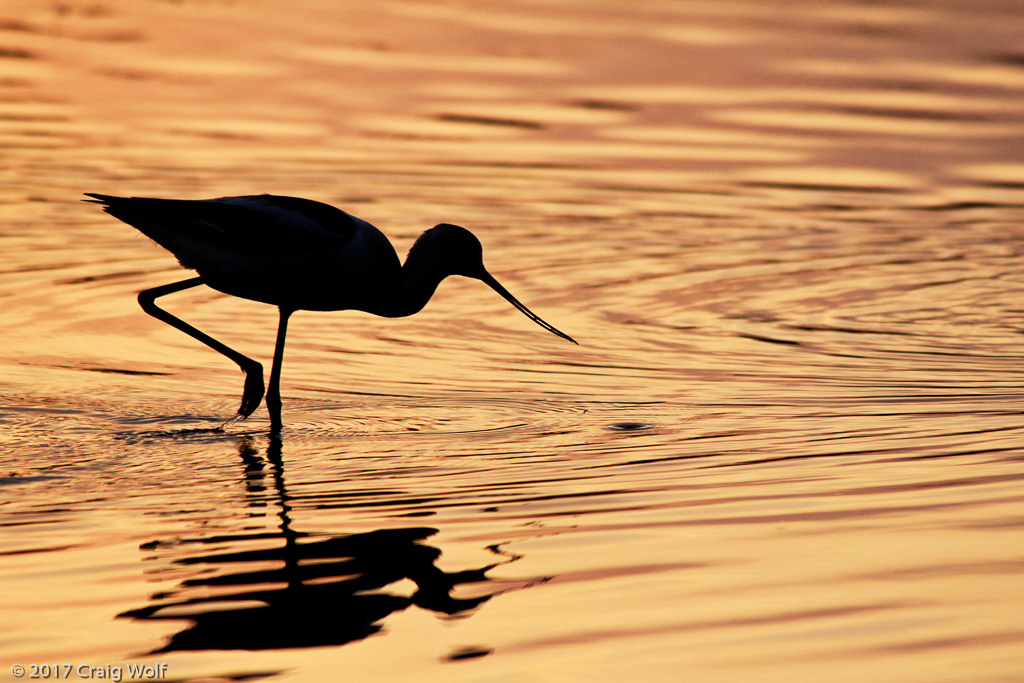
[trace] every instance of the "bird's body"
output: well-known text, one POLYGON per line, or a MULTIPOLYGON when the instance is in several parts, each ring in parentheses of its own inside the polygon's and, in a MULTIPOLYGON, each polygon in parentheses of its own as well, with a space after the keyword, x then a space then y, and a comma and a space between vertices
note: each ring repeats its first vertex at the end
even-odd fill
POLYGON ((281 429, 279 387, 281 362, 288 318, 296 310, 332 311, 357 310, 385 317, 403 317, 421 311, 445 276, 462 275, 482 280, 542 327, 575 343, 571 338, 541 320, 509 294, 483 267, 481 243, 467 229, 443 223, 423 233, 410 251, 404 266, 388 239, 376 227, 335 207, 301 198, 260 195, 198 200, 127 198, 88 193, 108 213, 133 226, 175 255, 183 267, 197 271, 198 277, 142 292, 138 299, 147 312, 214 348, 239 364, 248 377, 238 417, 247 417, 258 406, 263 394, 262 366, 201 332, 154 305, 157 297, 201 284, 230 295, 277 306, 282 314, 267 400, 273 430, 281 429))
POLYGON ((90 195, 105 203, 107 212, 141 231, 176 256, 183 267, 197 271, 207 286, 227 294, 290 309, 327 311, 354 309, 389 317, 397 317, 402 265, 390 241, 374 226, 333 207, 306 199, 263 195, 192 201, 90 195))

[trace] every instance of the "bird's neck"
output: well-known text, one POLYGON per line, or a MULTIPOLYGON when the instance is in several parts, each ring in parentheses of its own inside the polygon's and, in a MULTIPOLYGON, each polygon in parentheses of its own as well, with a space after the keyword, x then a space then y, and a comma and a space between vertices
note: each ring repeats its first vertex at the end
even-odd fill
POLYGON ((402 267, 392 299, 394 311, 389 317, 402 317, 412 315, 423 309, 433 295, 440 283, 448 274, 437 268, 435 263, 432 259, 424 258, 422 252, 418 253, 414 250, 410 253, 402 267))

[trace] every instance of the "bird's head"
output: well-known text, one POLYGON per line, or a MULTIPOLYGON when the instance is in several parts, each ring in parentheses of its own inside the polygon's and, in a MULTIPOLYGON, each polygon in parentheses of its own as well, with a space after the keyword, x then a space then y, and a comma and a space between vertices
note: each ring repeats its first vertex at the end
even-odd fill
POLYGON ((415 243, 410 253, 417 252, 423 255, 423 259, 439 270, 441 278, 451 275, 459 275, 480 280, 489 286, 525 315, 545 329, 576 344, 575 340, 539 318, 508 292, 486 269, 483 263, 482 246, 478 238, 465 228, 450 224, 440 224, 423 233, 415 243))
POLYGON ((439 269, 443 275, 460 275, 477 279, 487 272, 483 264, 482 246, 478 238, 468 230, 459 226, 450 224, 439 224, 423 233, 417 240, 412 250, 421 250, 429 254, 429 259, 434 267, 439 269))

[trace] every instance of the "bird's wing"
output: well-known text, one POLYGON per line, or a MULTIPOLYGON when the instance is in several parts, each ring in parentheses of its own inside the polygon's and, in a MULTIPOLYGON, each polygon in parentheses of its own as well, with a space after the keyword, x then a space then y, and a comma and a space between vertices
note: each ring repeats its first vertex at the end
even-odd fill
POLYGON ((263 194, 204 200, 198 203, 230 208, 247 225, 241 226, 249 239, 265 240, 270 243, 285 238, 293 245, 307 245, 311 248, 326 246, 335 246, 352 238, 358 230, 357 218, 331 205, 303 198, 263 194))
POLYGON ((235 254, 255 257, 336 248, 354 237, 362 222, 341 210, 326 204, 301 198, 266 195, 241 196, 202 200, 177 200, 134 197, 125 198, 89 193, 96 202, 103 204, 106 211, 117 218, 132 225, 176 255, 188 268, 191 254, 199 244, 235 254), (182 249, 186 242, 191 248, 182 249))

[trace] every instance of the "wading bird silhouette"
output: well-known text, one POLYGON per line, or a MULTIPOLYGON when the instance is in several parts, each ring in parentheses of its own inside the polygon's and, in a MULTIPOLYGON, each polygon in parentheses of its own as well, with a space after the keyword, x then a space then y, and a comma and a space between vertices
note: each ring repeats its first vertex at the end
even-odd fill
POLYGON ((481 243, 468 229, 443 223, 424 232, 414 243, 403 266, 390 242, 376 227, 333 206, 302 198, 267 195, 228 197, 203 200, 181 200, 85 194, 112 216, 131 225, 172 253, 183 267, 196 271, 198 276, 140 292, 137 299, 145 312, 189 335, 236 362, 246 376, 239 413, 224 426, 253 414, 264 396, 263 366, 155 305, 157 298, 203 284, 225 294, 278 306, 280 317, 266 401, 274 434, 282 429, 280 381, 288 319, 297 310, 329 311, 358 310, 384 317, 404 317, 419 312, 426 304, 442 280, 453 274, 481 280, 541 327, 573 343, 578 342, 536 316, 495 280, 483 265, 481 243))

